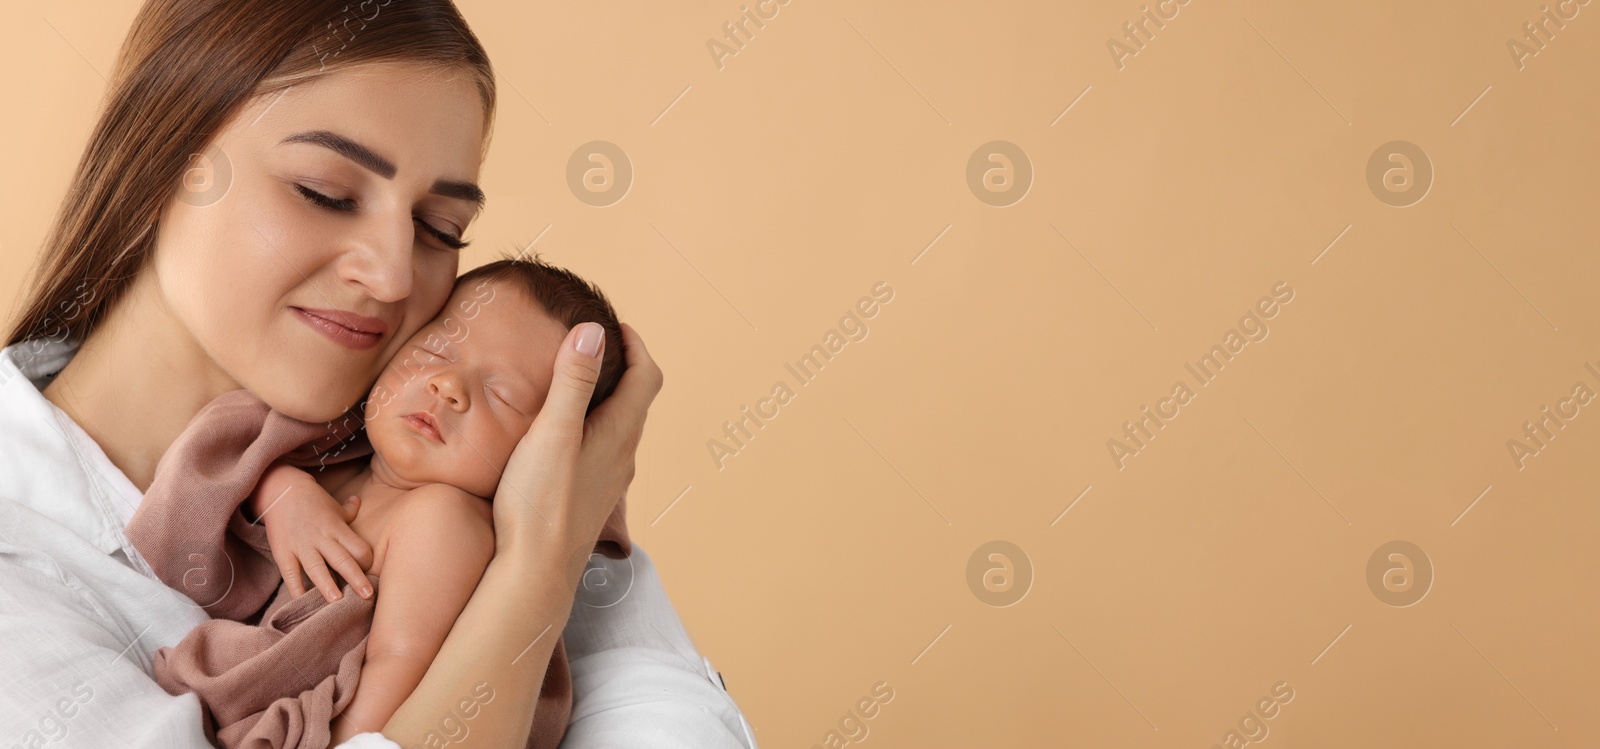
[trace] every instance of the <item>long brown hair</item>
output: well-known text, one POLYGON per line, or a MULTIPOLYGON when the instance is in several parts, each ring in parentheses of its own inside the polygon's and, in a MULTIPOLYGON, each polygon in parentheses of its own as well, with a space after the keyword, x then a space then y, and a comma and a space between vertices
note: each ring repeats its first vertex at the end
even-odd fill
POLYGON ((119 54, 102 111, 43 246, 22 310, 8 331, 6 345, 42 338, 83 341, 147 265, 154 249, 156 223, 196 157, 200 156, 223 126, 255 97, 272 94, 347 67, 382 62, 406 62, 469 71, 476 79, 485 109, 484 147, 486 152, 495 112, 495 78, 485 51, 450 0, 270 0, 147 0, 137 15, 119 54))

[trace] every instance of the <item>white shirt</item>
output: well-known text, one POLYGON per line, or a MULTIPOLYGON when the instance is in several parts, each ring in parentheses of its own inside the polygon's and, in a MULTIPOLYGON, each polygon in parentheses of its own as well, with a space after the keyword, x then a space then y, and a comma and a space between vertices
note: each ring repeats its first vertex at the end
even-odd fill
MULTIPOLYGON (((158 648, 176 645, 191 628, 208 618, 203 610, 156 579, 122 532, 143 495, 75 422, 40 393, 76 352, 77 344, 46 340, 17 344, 0 350, 0 748, 137 746, 206 749, 201 705, 194 694, 168 695, 153 679, 153 655, 158 648)), ((577 602, 564 632, 573 680, 574 705, 562 749, 613 747, 756 747, 748 725, 708 660, 697 653, 670 602, 648 555, 635 543, 632 556, 633 584, 621 601, 603 608, 577 602)), ((400 749, 380 733, 366 733, 342 743, 338 749, 400 749)))

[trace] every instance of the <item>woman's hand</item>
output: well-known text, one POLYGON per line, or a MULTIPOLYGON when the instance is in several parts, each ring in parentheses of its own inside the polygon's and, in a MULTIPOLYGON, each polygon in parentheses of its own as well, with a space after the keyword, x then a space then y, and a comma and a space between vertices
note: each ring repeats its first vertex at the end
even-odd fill
POLYGON ((493 503, 497 553, 525 543, 563 542, 575 568, 567 570, 572 578, 578 575, 605 523, 635 475, 635 452, 641 440, 647 409, 663 385, 663 375, 649 355, 639 335, 629 324, 621 323, 626 368, 614 393, 584 418, 599 372, 604 347, 618 343, 603 340, 603 327, 586 322, 571 329, 556 357, 550 391, 540 412, 511 455, 493 503), (576 346, 587 334, 602 337, 591 356, 580 351, 576 346))
POLYGON ((251 509, 259 513, 259 522, 265 526, 273 557, 292 595, 297 598, 307 592, 301 574, 302 568, 330 604, 343 597, 330 572, 330 565, 364 598, 372 597, 371 585, 364 572, 373 562, 373 553, 369 543, 349 527, 359 511, 359 497, 353 495, 344 503, 337 502, 308 474, 292 466, 276 462, 264 475, 248 501, 251 509))

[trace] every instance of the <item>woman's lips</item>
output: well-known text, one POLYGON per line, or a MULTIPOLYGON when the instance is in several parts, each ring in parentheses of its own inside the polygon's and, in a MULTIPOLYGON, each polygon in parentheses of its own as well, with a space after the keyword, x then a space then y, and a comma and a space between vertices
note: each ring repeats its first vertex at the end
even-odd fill
POLYGON ((424 412, 419 412, 403 417, 403 421, 416 430, 443 444, 442 436, 437 427, 432 423, 424 412))
POLYGON ((310 327, 337 343, 350 349, 365 350, 377 345, 383 337, 381 328, 387 328, 380 320, 376 326, 366 322, 355 323, 374 329, 381 329, 374 332, 353 328, 348 325, 321 315, 332 315, 336 313, 323 310, 310 311, 296 307, 291 308, 299 319, 310 327))

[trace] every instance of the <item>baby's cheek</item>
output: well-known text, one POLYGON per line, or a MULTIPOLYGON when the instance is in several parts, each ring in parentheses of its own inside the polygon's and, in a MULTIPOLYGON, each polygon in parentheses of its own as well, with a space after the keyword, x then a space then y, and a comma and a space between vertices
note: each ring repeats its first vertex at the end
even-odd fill
POLYGON ((374 421, 379 416, 385 414, 387 407, 394 397, 394 393, 387 383, 382 378, 369 394, 363 405, 364 419, 368 422, 374 421))
POLYGON ((452 485, 479 496, 490 496, 497 486, 509 455, 509 448, 505 446, 502 434, 498 429, 485 428, 482 424, 471 425, 458 423, 453 428, 446 426, 446 439, 454 442, 447 455, 441 454, 433 467, 437 471, 435 480, 452 485))
POLYGON ((369 437, 375 453, 374 460, 381 458, 396 481, 420 484, 438 482, 449 483, 448 476, 441 476, 441 470, 448 471, 450 465, 460 461, 451 460, 449 455, 441 456, 437 451, 426 449, 421 441, 400 433, 391 422, 369 429, 369 437))

